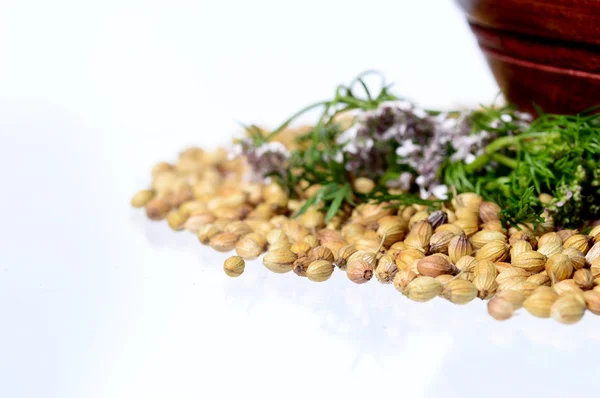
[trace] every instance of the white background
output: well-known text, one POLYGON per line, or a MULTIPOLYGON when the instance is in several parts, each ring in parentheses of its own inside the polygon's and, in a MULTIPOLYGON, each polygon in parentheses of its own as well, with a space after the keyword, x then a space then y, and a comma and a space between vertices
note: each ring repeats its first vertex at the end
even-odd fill
POLYGON ((335 86, 368 68, 381 69, 395 85, 397 92, 428 107, 490 103, 498 92, 463 18, 450 0, 394 1, 135 1, 46 1, 2 0, 0 10, 0 397, 103 397, 358 396, 453 397, 558 396, 596 391, 599 369, 600 321, 588 314, 580 324, 568 327, 522 314, 502 324, 489 319, 482 301, 459 308, 441 300, 416 305, 377 281, 357 287, 338 272, 326 284, 313 284, 292 274, 270 275, 259 262, 251 262, 240 279, 228 279, 220 268, 225 257, 199 245, 194 235, 172 233, 164 223, 152 223, 128 206, 132 192, 149 184, 149 169, 156 160, 171 160, 188 144, 216 147, 238 132, 236 121, 275 125, 299 107, 330 96, 335 86))

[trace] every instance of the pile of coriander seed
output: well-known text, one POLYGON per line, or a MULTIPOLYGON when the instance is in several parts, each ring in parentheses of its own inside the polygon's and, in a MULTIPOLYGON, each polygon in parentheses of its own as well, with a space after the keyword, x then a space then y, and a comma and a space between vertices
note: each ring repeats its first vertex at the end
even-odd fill
MULTIPOLYGON (((293 216, 319 187, 315 185, 302 190, 304 197, 291 198, 286 189, 273 182, 253 182, 246 179, 247 167, 242 157, 231 158, 226 150, 206 151, 199 148, 190 148, 181 153, 176 163, 161 162, 152 167, 152 187, 136 193, 130 203, 137 208, 144 208, 148 218, 155 221, 166 220, 172 230, 193 232, 202 244, 220 252, 236 252, 223 263, 226 275, 237 277, 244 272, 245 260, 254 260, 261 256, 264 266, 274 273, 294 273, 315 282, 325 282, 334 272, 343 273, 354 283, 363 284, 374 278, 383 284, 390 284, 411 300, 423 302, 439 296, 456 304, 465 304, 477 298, 487 300, 488 313, 497 320, 507 320, 521 307, 536 317, 553 319, 566 324, 576 323, 588 311, 600 316, 600 224, 583 234, 573 229, 557 230, 548 215, 541 224, 504 228, 498 217, 500 209, 495 203, 487 202, 475 193, 458 194, 440 210, 432 211, 421 205, 398 207, 391 203, 364 203, 352 208, 345 207, 329 222, 325 221, 326 208, 314 206, 297 218, 293 216)), ((374 182, 359 177, 354 182, 356 192, 373 190, 374 182)), ((552 199, 545 195, 541 201, 552 199)))

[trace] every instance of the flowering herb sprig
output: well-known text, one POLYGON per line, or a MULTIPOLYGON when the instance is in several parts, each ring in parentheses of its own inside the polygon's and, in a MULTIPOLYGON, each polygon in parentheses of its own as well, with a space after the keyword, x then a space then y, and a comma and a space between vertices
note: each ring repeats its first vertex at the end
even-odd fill
POLYGON ((450 191, 462 192, 476 191, 486 198, 497 202, 503 209, 501 214, 506 224, 537 223, 543 211, 550 212, 558 224, 567 227, 600 217, 600 115, 591 113, 572 116, 543 114, 537 119, 508 107, 486 107, 476 110, 446 112, 425 110, 391 93, 383 78, 378 94, 373 96, 362 74, 347 85, 338 86, 333 99, 316 103, 305 108, 288 119, 278 128, 267 134, 255 128, 249 129, 249 137, 238 142, 238 153, 245 155, 256 177, 275 177, 294 194, 300 187, 307 189, 320 188, 304 203, 298 215, 314 205, 326 206, 329 221, 347 204, 370 201, 384 202, 399 206, 416 203, 439 209, 448 198, 450 191), (295 148, 289 152, 284 146, 274 141, 298 116, 316 108, 322 109, 319 119, 310 130, 296 137, 295 148), (355 187, 354 181, 362 176, 374 181, 374 188, 365 193, 355 187), (554 198, 543 204, 539 194, 550 194, 554 198))

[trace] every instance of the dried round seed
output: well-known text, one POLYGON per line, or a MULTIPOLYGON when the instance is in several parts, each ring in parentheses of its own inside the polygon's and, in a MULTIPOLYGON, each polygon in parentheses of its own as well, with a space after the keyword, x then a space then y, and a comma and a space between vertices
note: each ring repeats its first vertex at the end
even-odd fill
POLYGON ((132 197, 131 201, 131 205, 135 208, 140 208, 146 206, 146 204, 152 200, 154 196, 154 191, 150 190, 140 190, 132 197))
POLYGON ((438 295, 442 290, 442 284, 434 278, 425 276, 423 276, 415 279, 410 282, 407 286, 405 290, 405 295, 410 299, 414 301, 423 302, 428 301, 432 299, 438 295))
POLYGON ((273 272, 278 273, 286 273, 292 270, 292 266, 294 262, 297 258, 296 254, 291 251, 287 249, 277 249, 279 250, 269 251, 263 258, 263 263, 267 268, 273 272))
POLYGON ((478 290, 476 286, 469 281, 460 279, 453 279, 446 283, 442 290, 441 295, 443 297, 455 304, 465 304, 473 300, 478 294, 478 290))
POLYGON ((158 197, 147 202, 145 210, 146 210, 146 214, 149 219, 156 221, 163 220, 167 215, 167 214, 171 209, 171 205, 169 201, 164 198, 158 197))
POLYGON ((573 324, 579 321, 584 315, 586 308, 586 304, 579 299, 573 294, 566 294, 566 295, 559 297, 553 304, 551 308, 551 317, 557 321, 564 324, 573 324))
POLYGON ((514 308, 512 304, 508 301, 502 298, 498 297, 493 297, 488 303, 488 313, 495 319, 501 321, 509 319, 513 316, 514 308))
POLYGON ((224 263, 224 271, 228 276, 233 277, 237 277, 241 275, 244 271, 245 267, 245 262, 241 257, 237 256, 232 256, 227 259, 224 263))
POLYGON ((217 251, 222 252, 227 252, 232 251, 235 247, 238 240, 238 236, 234 234, 230 233, 219 233, 212 238, 209 243, 211 248, 217 251))
POLYGON ((374 272, 374 268, 373 264, 363 259, 349 261, 347 265, 346 272, 349 279, 355 283, 360 284, 368 282, 372 277, 374 272))
POLYGON ((393 282, 394 287, 400 292, 404 294, 409 283, 417 278, 417 274, 409 270, 399 270, 394 277, 393 282))
POLYGON ((322 282, 328 280, 331 276, 334 270, 334 265, 329 261, 320 259, 311 262, 308 266, 306 271, 306 275, 311 281, 318 282, 322 282))

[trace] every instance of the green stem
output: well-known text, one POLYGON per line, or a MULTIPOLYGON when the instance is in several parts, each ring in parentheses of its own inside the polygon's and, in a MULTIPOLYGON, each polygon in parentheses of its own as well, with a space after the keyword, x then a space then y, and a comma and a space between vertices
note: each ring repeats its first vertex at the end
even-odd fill
POLYGON ((496 160, 512 168, 516 167, 516 160, 497 154, 498 151, 516 144, 520 141, 527 139, 555 135, 552 133, 536 132, 538 133, 527 133, 515 136, 505 136, 498 138, 490 143, 485 149, 485 153, 478 157, 470 164, 466 166, 466 170, 469 174, 482 168, 492 160, 496 160), (498 160, 498 156, 502 156, 502 161, 498 160))
POLYGON ((518 161, 507 156, 496 153, 491 155, 492 159, 498 162, 499 163, 504 165, 512 169, 516 168, 518 164, 518 161))

